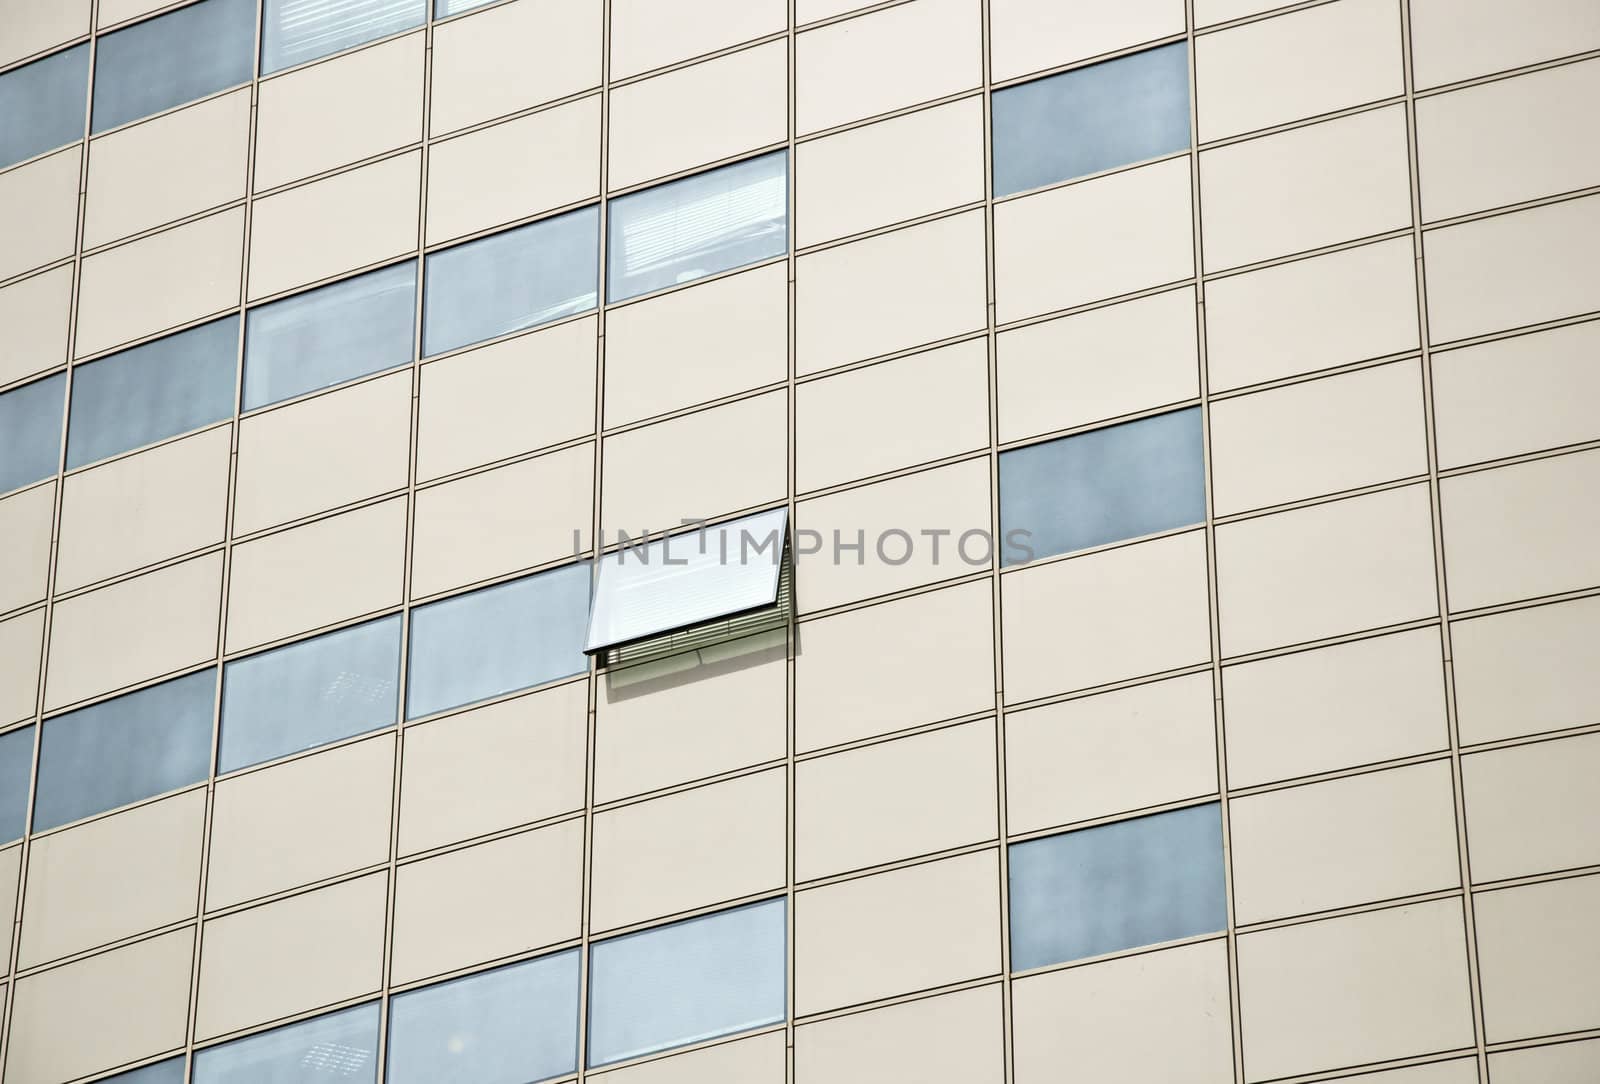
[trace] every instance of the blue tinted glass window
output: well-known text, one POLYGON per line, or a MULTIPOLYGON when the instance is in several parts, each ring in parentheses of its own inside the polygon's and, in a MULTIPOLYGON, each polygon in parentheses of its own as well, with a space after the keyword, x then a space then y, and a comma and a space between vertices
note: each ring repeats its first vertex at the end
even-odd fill
POLYGON ((435 0, 434 13, 436 19, 441 19, 482 6, 494 0, 435 0))
POLYGON ((209 669, 44 721, 41 743, 38 788, 34 814, 34 831, 45 830, 201 781, 208 776, 216 671, 209 669))
POLYGON ((636 192, 610 203, 607 300, 613 302, 781 255, 787 251, 787 151, 781 151, 636 192))
POLYGON ((63 403, 67 377, 62 373, 27 384, 0 395, 0 494, 22 487, 56 474, 59 461, 63 403))
POLYGON ((88 91, 89 45, 83 44, 56 53, 0 75, 0 169, 83 138, 85 105, 88 91))
POLYGON ((599 250, 598 208, 589 207, 493 235, 430 254, 427 258, 423 331, 425 357, 593 309, 597 302, 599 250))
POLYGON ((997 197, 1074 178, 1182 150, 1190 146, 1188 45, 1179 42, 996 91, 992 96, 994 190, 997 197))
POLYGON ((255 0, 204 0, 99 38, 95 61, 93 131, 98 132, 207 96, 218 91, 250 81, 253 74, 253 48, 255 33, 255 0))
POLYGON ((342 281, 250 310, 247 315, 244 373, 243 410, 252 409, 410 362, 413 354, 415 310, 416 263, 407 262, 342 281))
POLYGON ((185 1060, 182 1055, 105 1079, 101 1084, 184 1084, 185 1060))
POLYGON ((589 664, 583 650, 590 590, 590 570, 588 564, 575 564, 418 607, 412 613, 407 698, 407 718, 414 718, 586 671, 589 664))
POLYGON ((380 1010, 376 1002, 306 1020, 194 1052, 193 1084, 306 1084, 324 1080, 341 1084, 375 1084, 380 1010))
POLYGON ((233 415, 239 317, 233 315, 78 367, 74 372, 68 430, 67 467, 74 468, 220 421, 233 415))
POLYGON ((1223 930, 1227 924, 1219 806, 1211 804, 1074 831, 1012 845, 1009 852, 1012 968, 1022 970, 1223 930))
POLYGON ((1206 516, 1200 410, 1191 408, 1004 452, 1000 458, 1001 528, 1007 542, 1001 563, 1019 563, 1022 548, 1012 545, 1011 531, 1026 531, 1026 544, 1036 559, 1202 522, 1206 516))
POLYGON ((389 1084, 438 1084, 455 1080, 480 1084, 529 1084, 576 1072, 580 956, 577 949, 438 984, 395 996, 390 1009, 386 1080, 389 1084))
POLYGON ((218 770, 223 773, 396 723, 399 672, 401 619, 398 614, 230 662, 225 665, 218 770))
POLYGON ((267 74, 344 50, 369 41, 421 25, 426 18, 427 0, 266 0, 263 23, 262 72, 267 74))
POLYGON ((588 1065, 596 1066, 777 1022, 786 1018, 786 903, 780 899, 675 923, 598 943, 591 948, 588 1065))
POLYGON ((0 844, 23 837, 32 766, 34 728, 29 726, 0 734, 0 844))

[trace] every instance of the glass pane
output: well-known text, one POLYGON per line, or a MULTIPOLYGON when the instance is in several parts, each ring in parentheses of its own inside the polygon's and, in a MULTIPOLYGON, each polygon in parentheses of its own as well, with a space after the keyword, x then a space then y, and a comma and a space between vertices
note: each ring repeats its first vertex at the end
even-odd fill
POLYGON ((1012 968, 1018 971, 1223 930, 1227 924, 1219 806, 1211 804, 1075 831, 1012 845, 1009 850, 1012 968))
POLYGON ((421 25, 426 19, 426 0, 266 0, 263 25, 262 68, 263 75, 347 49, 365 42, 421 25))
POLYGON ((993 95, 993 160, 995 196, 1003 196, 1171 153, 1190 146, 1188 46, 1180 42, 997 91, 993 95))
POLYGON ((62 415, 66 376, 62 373, 22 386, 0 395, 0 494, 55 475, 59 464, 62 415))
POLYGON ((84 110, 88 89, 89 46, 85 43, 59 52, 0 75, 0 169, 83 138, 84 110))
POLYGON ((494 0, 435 0, 435 18, 440 19, 482 6, 494 0))
POLYGON ((418 607, 412 613, 406 717, 414 718, 587 671, 588 660, 581 650, 589 601, 590 573, 588 564, 575 564, 418 607))
POLYGON ((252 80, 256 0, 202 0, 194 4, 99 38, 95 62, 93 132, 100 132, 252 80))
POLYGON ((396 723, 399 674, 401 617, 394 615, 225 664, 218 772, 226 772, 396 723))
POLYGON ((185 1060, 182 1055, 105 1079, 101 1084, 184 1084, 185 1060))
POLYGON ((610 207, 607 300, 613 303, 657 289, 761 261, 787 252, 787 151, 781 151, 633 193, 613 201, 610 207))
POLYGON ((28 726, 0 734, 0 844, 23 837, 32 766, 34 727, 28 726))
POLYGON ((596 1066, 784 1020, 786 1013, 786 933, 785 900, 777 899, 596 943, 591 950, 588 1065, 596 1066))
POLYGON ((1022 561, 1021 547, 1011 542, 1011 531, 1027 531, 1023 540, 1036 559, 1198 523, 1205 519, 1204 473, 1200 410, 1196 407, 1067 437, 1002 453, 1000 460, 1001 529, 1007 542, 1001 563, 1012 564, 1022 561))
POLYGON ((67 466, 71 469, 216 422, 233 415, 239 317, 231 316, 80 366, 74 371, 68 433, 67 466))
POLYGON ((528 1084, 576 1072, 580 957, 576 949, 396 995, 391 1001, 386 1079, 389 1084, 528 1084))
POLYGON ((198 782, 208 777, 216 670, 209 669, 44 721, 33 829, 38 832, 198 782))
POLYGON ((406 364, 412 360, 415 313, 416 263, 408 261, 249 310, 247 317, 244 373, 243 410, 253 409, 382 370, 406 364))
POLYGON ((341 1084, 375 1084, 380 1010, 376 1001, 194 1052, 193 1084, 304 1084, 324 1080, 341 1084))
POLYGON ((599 219, 597 207, 589 207, 452 247, 427 256, 423 332, 425 357, 593 309, 597 302, 599 219))

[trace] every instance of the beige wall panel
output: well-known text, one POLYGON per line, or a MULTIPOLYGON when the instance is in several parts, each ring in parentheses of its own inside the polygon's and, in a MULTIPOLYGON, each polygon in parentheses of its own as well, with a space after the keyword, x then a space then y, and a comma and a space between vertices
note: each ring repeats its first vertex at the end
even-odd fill
POLYGON ((787 379, 788 309, 788 264, 777 263, 613 309, 607 313, 606 336, 605 424, 613 427, 787 379))
MULTIPOLYGON (((1338 1078, 1341 1084, 1479 1084, 1478 1066, 1475 1058, 1470 1057, 1382 1072, 1368 1073, 1338 1078)), ((1495 1077, 1495 1084, 1500 1084, 1499 1077, 1495 1077)))
POLYGON ((1191 532, 1011 572, 1002 578, 1003 634, 1005 638, 1004 681, 1006 702, 1013 703, 1207 662, 1211 655, 1205 533, 1191 532), (1094 614, 1096 620, 1063 622, 1062 614, 1094 614))
POLYGON ((1397 105, 1202 152, 1200 158, 1205 267, 1214 271, 1406 227, 1412 223, 1405 111, 1397 105))
POLYGON ((245 197, 250 131, 250 90, 244 88, 97 138, 91 142, 84 216, 84 247, 93 247, 245 197))
POLYGON ((1600 1021, 1600 926, 1593 918, 1600 910, 1600 877, 1588 876, 1480 894, 1474 898, 1486 1036, 1490 1043, 1594 1028, 1600 1021))
POLYGON ((801 25, 872 6, 873 0, 796 0, 796 23, 801 25))
POLYGON ((388 856, 395 745, 393 735, 382 736, 223 780, 216 784, 207 879, 206 908, 213 910, 384 862, 388 856))
POLYGON ((1044 1084, 1061 1080, 1062 1065, 1071 1065, 1083 1079, 1161 1081, 1167 1084, 1210 1084, 1231 1079, 1232 1052, 1226 948, 1221 940, 1142 954, 1026 978, 1014 985, 1015 1080, 1020 1084, 1044 1084), (1159 1020, 1160 1040, 1152 1041, 1151 1022, 1159 1020))
POLYGON ((1254 1081, 1464 1047, 1474 1042, 1461 902, 1448 899, 1244 935, 1238 942, 1245 1078, 1254 1081))
POLYGON ((802 1015, 993 974, 1000 968, 1000 928, 997 851, 990 850, 807 890, 795 896, 795 1015, 802 1015))
POLYGON ((982 328, 985 322, 984 221, 981 213, 971 212, 802 256, 796 270, 796 327, 797 373, 803 375, 937 341, 982 328))
POLYGON ((1286 6, 1285 0, 1195 0, 1195 26, 1202 27, 1266 12, 1286 6))
POLYGON ((1087 3, 1063 3, 1058 0, 995 0, 991 5, 989 32, 993 79, 1002 80, 1131 47, 1163 37, 1185 33, 1185 13, 1182 0, 1109 0, 1087 3))
POLYGON ((163 675, 215 657, 223 558, 216 552, 56 603, 48 654, 45 702, 46 711, 134 683, 163 675))
POLYGON ((7 242, 0 254, 0 279, 5 279, 72 254, 76 241, 78 190, 81 148, 75 144, 69 148, 0 173, 0 234, 7 242))
POLYGON ((426 36, 420 32, 298 69, 260 83, 254 188, 262 191, 417 142, 421 138, 426 36))
POLYGON ((1209 282, 1206 287, 1207 365, 1212 391, 1225 390, 1416 349, 1419 337, 1412 239, 1398 238, 1209 282))
POLYGON ((992 985, 896 1005, 879 1010, 842 1016, 795 1029, 795 1078, 798 1084, 883 1084, 888 1081, 914 1081, 920 1084, 1002 1084, 1005 1057, 1000 986, 992 985))
MULTIPOLYGON (((91 0, 59 0, 43 5, 34 0, 0 0, 0 24, 7 27, 7 36, 0 48, 0 64, 7 65, 28 56, 43 52, 90 31, 91 0)), ((124 4, 127 0, 112 0, 124 4)))
POLYGON ((4 327, 7 349, 0 357, 0 385, 8 384, 65 362, 68 355, 67 346, 73 283, 73 267, 65 265, 14 283, 0 290, 0 327, 4 327))
POLYGON ((1211 794, 1217 792, 1216 735, 1211 675, 1202 673, 1013 713, 1006 717, 1007 832, 1023 833, 1211 794))
POLYGON ((1434 616, 1438 612, 1428 488, 1420 484, 1234 523, 1217 529, 1217 560, 1223 653, 1231 656, 1434 616))
POLYGON ((430 129, 434 136, 582 91, 601 82, 603 0, 518 0, 436 27, 433 42, 430 129))
POLYGON ((56 590, 61 593, 223 541, 226 525, 232 427, 225 425, 72 475, 65 479, 57 563, 56 590))
POLYGON ((979 339, 878 364, 796 387, 796 474, 798 491, 806 492, 987 447, 989 438, 987 342, 979 339))
POLYGON ((1193 277, 1194 263, 1189 159, 1185 156, 1063 186, 999 204, 995 210, 996 319, 1005 322, 1084 304, 1193 277), (1093 259, 1062 261, 1063 251, 1095 254, 1093 259))
POLYGON ((973 88, 982 83, 981 10, 976 0, 916 0, 909 4, 810 31, 796 38, 796 102, 798 134, 811 133, 973 88), (905 48, 908 41, 917 43, 914 49, 905 48))
POLYGON ((101 0, 97 9, 98 20, 96 25, 102 29, 113 24, 126 21, 171 5, 171 0, 101 0))
POLYGON ((657 0, 615 0, 612 5, 610 33, 611 79, 621 79, 770 34, 783 32, 789 24, 785 0, 697 0, 685 8, 662 4, 657 0))
POLYGON ((1415 0, 1411 13, 1415 78, 1418 88, 1435 86, 1600 47, 1600 14, 1589 0, 1520 0, 1513 18, 1499 0, 1415 0))
POLYGON ((662 1059, 648 1061, 605 1073, 588 1073, 587 1079, 612 1084, 781 1084, 785 1081, 787 1050, 784 1032, 779 1031, 732 1042, 728 1042, 662 1059))
MULTIPOLYGON (((1222 670, 1229 783, 1233 786, 1250 786, 1442 750, 1449 746, 1440 637, 1436 629, 1425 628, 1227 667, 1222 670)), ((1456 641, 1459 674, 1460 640, 1456 641)))
POLYGON ((204 925, 195 1033, 198 1041, 375 991, 381 983, 387 874, 381 872, 210 920, 204 925))
POLYGON ((544 946, 579 936, 584 823, 577 819, 400 867, 397 878, 391 982, 401 983, 544 946))
POLYGON ((1600 794, 1594 783, 1600 776, 1600 733, 1479 753, 1461 758, 1469 851, 1473 882, 1480 883, 1600 864, 1600 794))
POLYGON ((45 610, 41 608, 0 623, 0 726, 25 720, 32 716, 36 707, 41 664, 45 610))
POLYGON ((0 612, 5 612, 44 598, 47 592, 54 515, 55 485, 52 481, 13 494, 0 500, 0 551, 6 554, 6 575, 0 578, 0 612))
POLYGON ((1589 1040, 1494 1053, 1489 1056, 1489 1064, 1494 1084, 1586 1084, 1600 1077, 1600 1040, 1589 1040))
POLYGON ((1600 704, 1600 599, 1591 598, 1453 623, 1452 628, 1453 671, 1461 743, 1471 744, 1600 722, 1595 705, 1600 704))
MULTIPOLYGON (((19 883, 22 848, 20 844, 0 850, 0 918, 9 927, 16 919, 17 891, 19 883)), ((8 943, 0 953, 0 958, 9 972, 11 965, 11 948, 8 943)))

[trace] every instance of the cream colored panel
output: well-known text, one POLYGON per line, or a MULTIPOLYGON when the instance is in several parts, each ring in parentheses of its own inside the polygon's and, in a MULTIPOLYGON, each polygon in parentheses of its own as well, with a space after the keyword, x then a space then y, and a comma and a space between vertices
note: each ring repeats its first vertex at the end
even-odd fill
POLYGON ((413 548, 412 595, 421 596, 479 581, 571 555, 575 548, 586 548, 590 532, 594 460, 593 446, 589 443, 417 492, 413 548), (575 547, 575 537, 580 538, 583 546, 575 547))
POLYGON ((1195 294, 1192 286, 1001 333, 996 344, 1000 439, 1007 442, 1195 398, 1199 395, 1195 294))
POLYGON ((1012 703, 1204 663, 1211 656, 1205 533, 1195 531, 1015 571, 1002 576, 1005 700, 1012 703), (1063 621, 1063 615, 1093 615, 1093 619, 1063 621))
POLYGON ((44 598, 47 592, 55 502, 55 482, 48 482, 0 499, 0 551, 6 554, 6 575, 0 578, 0 612, 4 612, 44 598))
POLYGON ((603 0, 518 0, 441 25, 434 29, 430 126, 434 136, 594 87, 601 81, 603 0))
POLYGON ((18 60, 50 49, 89 31, 91 0, 58 0, 44 5, 34 0, 0 0, 0 24, 7 28, 6 40, 0 47, 0 65, 8 65, 18 60))
POLYGON ((803 247, 930 214, 984 198, 983 114, 981 97, 973 97, 800 144, 796 149, 796 244, 803 247))
POLYGON ((234 548, 229 590, 227 650, 233 652, 377 611, 400 602, 404 561, 406 499, 399 498, 271 535, 234 548))
POLYGON ((872 6, 874 0, 796 0, 796 23, 801 25, 872 6))
POLYGON ((84 226, 84 247, 93 247, 245 197, 250 129, 250 89, 242 89, 117 131, 91 141, 84 226))
POLYGON ((1217 529, 1217 561, 1223 653, 1232 656, 1433 616, 1438 612, 1428 488, 1422 484, 1230 524, 1217 529))
POLYGON ((123 22, 170 5, 169 0, 100 0, 97 11, 98 18, 97 26, 102 29, 113 24, 123 22))
POLYGON ((0 279, 6 279, 73 253, 76 241, 78 190, 81 148, 76 144, 55 154, 0 172, 0 236, 6 237, 6 245, 0 251, 0 279))
POLYGON ((1452 623, 1453 669, 1461 743, 1470 744, 1600 722, 1594 707, 1600 703, 1600 599, 1592 598, 1452 623))
POLYGON ((809 254, 797 261, 796 302, 797 371, 801 375, 934 342, 985 326, 984 223, 981 213, 972 212, 809 254))
POLYGON ((222 541, 226 526, 232 426, 222 426, 72 475, 65 480, 55 589, 61 593, 222 541))
POLYGON ((1473 881, 1479 883, 1600 864, 1600 794, 1593 784, 1600 772, 1600 735, 1593 734, 1485 752, 1461 758, 1468 841, 1473 881))
POLYGON ((373 264, 416 250, 419 207, 420 152, 411 152, 258 200, 254 205, 249 275, 249 299, 254 300, 373 264))
MULTIPOLYGON (((1600 877, 1589 876, 1476 895, 1475 913, 1487 1042, 1496 1043, 1518 1038, 1590 1029, 1600 1022, 1600 926, 1593 918, 1600 910, 1600 877)), ((1540 1078, 1540 1084, 1551 1084, 1550 1078, 1540 1078)))
MULTIPOLYGON (((1466 1057, 1444 1062, 1439 1062, 1383 1072, 1367 1073, 1338 1077, 1340 1084, 1479 1084, 1478 1066, 1475 1057, 1466 1057)), ((1500 1084, 1499 1078, 1495 1077, 1495 1084, 1500 1084)))
POLYGON ((221 588, 222 556, 214 553, 56 603, 48 653, 45 705, 46 711, 214 658, 221 588))
POLYGON ((395 743, 392 735, 385 735, 217 782, 205 899, 209 911, 385 862, 388 857, 395 743))
POLYGON ((787 1052, 784 1032, 772 1033, 708 1047, 663 1059, 647 1061, 605 1073, 588 1073, 587 1079, 612 1084, 785 1084, 787 1052))
POLYGON ((1514 16, 1497 0, 1414 0, 1411 15, 1415 77, 1418 88, 1439 85, 1600 47, 1600 13, 1589 0, 1519 0, 1514 16))
MULTIPOLYGON (((0 850, 0 919, 8 928, 13 924, 16 918, 17 891, 19 882, 22 848, 20 844, 0 850)), ((4 962, 7 972, 11 967, 11 949, 8 943, 0 953, 0 961, 4 962)))
POLYGON ((596 318, 591 316, 457 355, 422 366, 418 435, 418 478, 425 481, 593 432, 597 345, 596 318))
MULTIPOLYGON (((1229 785, 1243 787, 1448 749, 1441 643, 1437 630, 1425 628, 1227 667, 1222 671, 1229 785)), ((1457 640, 1457 675, 1460 671, 1460 644, 1457 640)))
POLYGON ((1440 484, 1450 606, 1455 612, 1515 599, 1530 598, 1600 584, 1600 549, 1592 543, 1600 529, 1600 503, 1593 500, 1600 483, 1600 451, 1590 451, 1455 477, 1440 484))
POLYGON ((798 489, 803 492, 988 447, 989 436, 987 343, 980 339, 851 371, 829 378, 799 385, 796 392, 796 468, 798 489))
POLYGON ((391 982, 401 983, 578 937, 583 863, 583 823, 577 820, 467 848, 398 869, 391 982))
MULTIPOLYGON (((0 725, 26 720, 32 716, 36 706, 41 663, 45 612, 43 608, 0 622, 0 725)), ((5 895, 0 891, 0 901, 5 895)))
POLYGON ((798 1084, 882 1084, 886 1081, 914 1081, 920 1084, 1002 1084, 1004 1060, 1001 987, 992 985, 936 997, 926 998, 870 1012, 847 1015, 799 1027, 795 1033, 795 1078, 798 1084))
POLYGON ((1212 403, 1211 408, 1211 463, 1215 514, 1224 515, 1428 473, 1422 379, 1419 362, 1405 361, 1212 403))
POLYGON ((1185 12, 1182 0, 1106 0, 1066 3, 1057 0, 992 0, 989 29, 993 79, 1002 80, 1119 50, 1185 31, 1185 12))
POLYGON ((1211 675, 1202 673, 1013 713, 1006 717, 1007 827, 1012 835, 1212 794, 1217 791, 1216 735, 1211 675))
POLYGON ((1000 967, 1000 928, 997 851, 990 850, 807 890, 795 896, 795 1014, 803 1015, 997 973, 1000 967))
POLYGON ((66 362, 68 354, 67 347, 74 268, 65 265, 0 289, 0 327, 4 327, 7 349, 0 357, 0 386, 66 362))
POLYGON ((254 190, 263 191, 417 142, 422 136, 423 87, 425 70, 425 35, 419 32, 298 69, 260 84, 254 190))
POLYGON ((981 9, 977 0, 914 0, 909 4, 803 33, 796 38, 797 71, 796 82, 798 133, 822 130, 976 87, 982 82, 981 9))
POLYGON ((685 7, 663 4, 656 0, 613 0, 610 31, 611 79, 621 79, 787 29, 788 18, 785 0, 698 0, 685 7))
POLYGON ((807 501, 797 510, 795 539, 797 596, 800 611, 809 612, 973 573, 993 564, 988 530, 989 460, 977 459, 807 501), (860 550, 844 550, 859 543, 860 550))
POLYGON ((381 981, 388 874, 381 872, 210 920, 204 926, 195 1033, 197 1041, 376 991, 381 981))
POLYGON ((1003 322, 1076 306, 1192 277, 1194 261, 1189 159, 1184 156, 1002 202, 995 208, 995 265, 996 319, 1003 322))
POLYGON ((407 486, 409 463, 412 377, 408 371, 365 382, 249 417, 240 422, 234 533, 242 535, 407 486))
POLYGON ((1285 0, 1195 0, 1195 26, 1202 27, 1266 12, 1286 6, 1285 0))
POLYGON ((616 426, 780 381, 787 378, 788 310, 788 272, 786 263, 777 263, 613 309, 607 313, 606 339, 605 421, 608 426, 616 426))
POLYGON ((402 767, 399 852, 406 855, 575 810, 584 804, 587 685, 581 681, 483 707, 406 729, 402 767))
POLYGON ((1399 238, 1209 282, 1206 286, 1207 363, 1212 391, 1224 390, 1415 349, 1419 342, 1417 302, 1412 239, 1399 238))
POLYGON ((238 306, 240 298, 244 212, 237 207, 91 256, 82 261, 75 352, 81 357, 238 306))
POLYGON ((782 887, 785 881, 787 804, 784 770, 780 768, 614 809, 595 816, 591 882, 590 925, 597 931, 650 920, 782 887))
POLYGON ((1214 271, 1410 226, 1411 222, 1409 163, 1404 107, 1392 106, 1203 152, 1200 157, 1205 267, 1214 271))
POLYGON ((1600 1040, 1565 1043, 1493 1053, 1488 1057, 1493 1084, 1589 1084, 1600 1076, 1600 1040))
POLYGON ((1449 899, 1243 935, 1238 941, 1245 1077, 1254 1081, 1470 1046, 1474 1040, 1461 904, 1449 899))
POLYGON ((1232 1079, 1232 1043, 1225 941, 1211 941, 1030 977, 1013 985, 1016 1084, 1055 1084, 1065 1064, 1086 1080, 1162 1081, 1166 1084, 1208 1084, 1232 1079), (1160 1040, 1152 1041, 1151 1022, 1159 1021, 1160 1040))

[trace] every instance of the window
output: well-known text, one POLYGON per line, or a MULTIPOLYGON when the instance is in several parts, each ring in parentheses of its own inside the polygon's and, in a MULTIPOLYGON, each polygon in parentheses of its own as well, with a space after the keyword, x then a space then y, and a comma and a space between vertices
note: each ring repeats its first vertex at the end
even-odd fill
POLYGON ((597 1066, 774 1023, 786 1018, 786 901, 778 899, 675 923, 597 943, 591 949, 588 1048, 588 1065, 597 1066))
POLYGON ((491 2, 493 0, 435 0, 434 13, 436 19, 441 19, 479 7, 491 2))
POLYGON ((218 771, 226 772, 394 724, 396 720, 399 674, 401 618, 395 615, 291 644, 225 664, 218 771))
POLYGON ((65 373, 59 373, 0 394, 0 494, 23 487, 56 474, 59 462, 63 404, 66 381, 65 373))
POLYGON ((1000 456, 1000 511, 1002 535, 1009 540, 1001 563, 1017 563, 1017 548, 1008 543, 1013 530, 1026 531, 1034 558, 1069 552, 1198 523, 1205 520, 1205 491, 1200 409, 1196 407, 1012 450, 1000 456))
POLYGON ((1009 852, 1012 969, 1018 971, 1223 930, 1227 924, 1219 805, 1210 804, 1074 831, 1011 845, 1009 852))
POLYGON ((244 373, 243 410, 249 410, 411 362, 413 353, 416 288, 416 263, 408 261, 251 309, 247 315, 244 373))
POLYGON ((53 54, 0 75, 0 170, 83 138, 84 112, 88 90, 89 45, 85 43, 53 54))
POLYGON ((92 130, 97 133, 252 80, 256 0, 202 0, 196 3, 101 37, 97 43, 92 130))
POLYGON ((266 0, 263 23, 262 66, 263 75, 338 52, 372 40, 422 25, 426 18, 426 0, 266 0))
POLYGON ((395 995, 390 1006, 386 1084, 437 1084, 448 1081, 515 1082, 529 1084, 577 1072, 579 981, 579 952, 575 949, 395 995))
POLYGON ((44 721, 41 742, 38 787, 33 830, 42 831, 199 782, 208 776, 216 671, 209 669, 44 721))
POLYGON ((194 1052, 193 1084, 300 1084, 323 1079, 340 1084, 376 1084, 379 1014, 376 1001, 309 1019, 194 1052))
POLYGON ((34 738, 34 727, 28 726, 0 734, 0 843, 7 843, 24 835, 32 765, 34 738))
POLYGON ((994 193, 999 197, 1171 153, 1190 146, 1188 46, 1176 43, 996 91, 992 96, 994 193))
POLYGON ((610 207, 607 300, 614 303, 654 290, 755 263, 787 252, 787 151, 780 151, 636 192, 614 200, 610 207))
POLYGON ((231 316, 77 367, 73 375, 67 446, 67 468, 75 468, 223 420, 233 415, 239 317, 231 316))
POLYGON ((185 1059, 182 1055, 105 1079, 101 1084, 184 1084, 185 1076, 185 1059))
POLYGON ((427 257, 423 333, 425 357, 593 309, 597 304, 599 208, 588 207, 432 253, 427 257))

